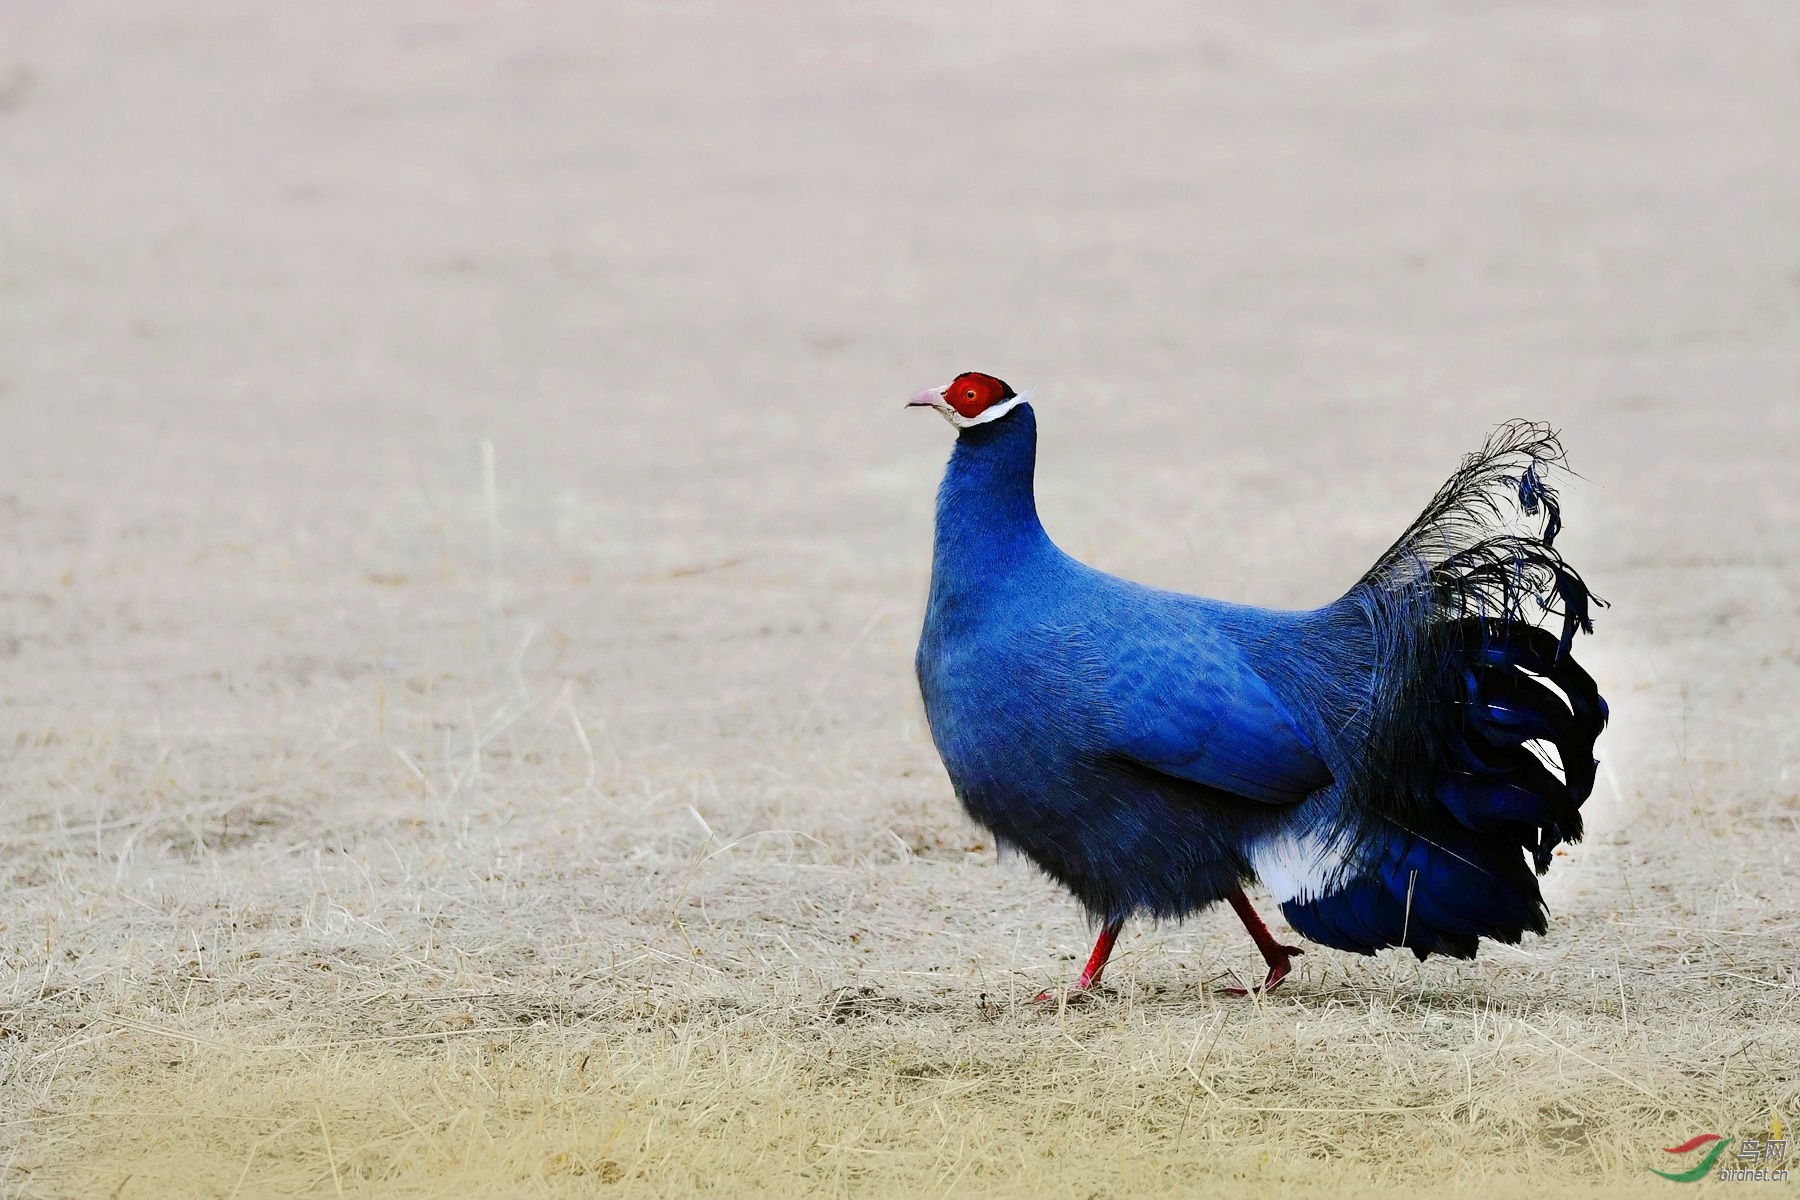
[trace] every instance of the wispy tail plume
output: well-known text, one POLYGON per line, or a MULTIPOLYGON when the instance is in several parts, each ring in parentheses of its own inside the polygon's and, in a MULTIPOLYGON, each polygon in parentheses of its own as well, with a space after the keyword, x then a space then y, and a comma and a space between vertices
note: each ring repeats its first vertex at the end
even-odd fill
MULTIPOLYGON (((1379 655, 1363 766, 1348 788, 1357 807, 1407 821, 1439 801, 1444 779, 1475 771, 1544 786, 1524 762, 1522 741, 1542 738, 1557 745, 1567 797, 1549 831, 1565 839, 1580 836, 1578 808, 1592 783, 1591 745, 1605 719, 1605 707, 1587 676, 1568 657, 1576 631, 1592 633, 1592 609, 1605 606, 1554 546, 1563 524, 1554 474, 1567 469, 1564 448, 1547 424, 1513 420, 1497 428, 1481 450, 1468 456, 1420 514, 1345 598, 1364 607, 1375 627, 1379 655), (1574 713, 1524 673, 1546 677, 1569 697, 1574 713), (1553 641, 1543 624, 1552 617, 1561 622, 1553 641), (1504 764, 1495 763, 1490 743, 1498 742, 1504 764)), ((1549 849, 1540 837, 1540 862, 1549 849)))

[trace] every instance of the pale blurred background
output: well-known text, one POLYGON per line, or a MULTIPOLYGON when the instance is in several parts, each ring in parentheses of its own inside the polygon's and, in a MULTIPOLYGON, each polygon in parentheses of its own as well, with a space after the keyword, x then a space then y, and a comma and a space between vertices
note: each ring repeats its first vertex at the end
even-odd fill
POLYGON ((17 655, 8 703, 42 702, 102 683, 125 694, 184 672, 254 672, 326 631, 366 651, 417 623, 366 580, 418 548, 394 509, 479 485, 479 442, 492 440, 507 553, 550 553, 606 576, 741 556, 740 580, 794 585, 806 605, 918 607, 933 485, 947 431, 898 407, 914 389, 978 368, 1041 391, 1046 518, 1072 549, 1155 581, 1274 603, 1316 603, 1353 578, 1462 452, 1502 417, 1527 415, 1563 426, 1578 468, 1603 487, 1570 520, 1600 592, 1618 594, 1651 546, 1737 572, 1793 553, 1800 296, 1800 25, 1787 5, 1308 5, 836 4, 100 5, 12 2, 0 42, 0 396, 17 655), (133 554, 156 560, 120 610, 96 589, 133 554), (286 551, 305 565, 255 597, 257 562, 286 551), (290 605, 292 628, 276 628, 263 603, 290 605))

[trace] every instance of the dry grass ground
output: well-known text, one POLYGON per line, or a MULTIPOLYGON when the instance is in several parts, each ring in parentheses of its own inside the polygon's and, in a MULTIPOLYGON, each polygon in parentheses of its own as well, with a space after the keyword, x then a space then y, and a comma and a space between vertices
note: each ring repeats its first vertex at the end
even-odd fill
POLYGON ((0 1187, 24 1197, 506 1196, 1647 1194, 1658 1146, 1800 1121, 1795 873, 1800 856, 1800 335, 1800 20, 1790 5, 1134 5, 1108 16, 1068 5, 244 5, 164 2, 72 7, 24 0, 0 18, 0 1187), (1616 705, 1589 835, 1551 873, 1552 934, 1465 964, 1313 951, 1274 998, 1232 1002, 1215 985, 1257 965, 1228 913, 1128 934, 1101 1004, 1040 1012, 1024 999, 1072 974, 1089 934, 1067 900, 960 818, 929 744, 909 675, 946 428, 899 401, 965 367, 1041 383, 1045 519, 1066 546, 1099 565, 1155 582, 1276 605, 1324 601, 1355 576, 1490 424, 1516 414, 1556 421, 1589 482, 1570 495, 1567 549, 1613 606, 1586 654, 1616 705))

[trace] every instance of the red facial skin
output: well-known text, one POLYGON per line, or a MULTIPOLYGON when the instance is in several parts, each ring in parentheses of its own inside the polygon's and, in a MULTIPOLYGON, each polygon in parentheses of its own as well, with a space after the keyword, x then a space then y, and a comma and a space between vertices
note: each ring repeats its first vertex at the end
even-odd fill
POLYGON ((1006 383, 992 376, 977 372, 968 372, 959 375, 945 388, 944 399, 963 419, 973 419, 994 405, 1013 398, 1016 394, 1006 383))

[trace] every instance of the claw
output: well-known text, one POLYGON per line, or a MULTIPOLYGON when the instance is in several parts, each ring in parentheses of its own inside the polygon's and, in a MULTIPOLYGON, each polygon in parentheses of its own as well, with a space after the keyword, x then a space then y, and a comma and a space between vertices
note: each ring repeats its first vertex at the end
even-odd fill
MULTIPOLYGON (((1094 999, 1094 990, 1091 986, 1086 988, 1077 986, 1069 989, 1066 994, 1066 1004, 1072 1007, 1086 1004, 1094 999)), ((1063 1002, 1064 993, 1062 989, 1046 989, 1036 994, 1031 1003, 1039 1006, 1053 1006, 1063 1002)))
MULTIPOLYGON (((1122 926, 1122 919, 1115 919, 1108 922, 1101 930, 1090 958, 1077 982, 1068 992, 1067 1004, 1074 1005, 1087 1002, 1090 992, 1098 987, 1104 970, 1122 926)), ((1062 995, 1058 989, 1045 989, 1034 998, 1032 1004, 1041 1005, 1057 1002, 1062 995)))
POLYGON ((1272 947, 1277 953, 1276 959, 1270 961, 1270 968, 1264 982, 1257 987, 1249 989, 1238 987, 1230 987, 1222 989, 1224 994, 1235 997, 1244 997, 1254 994, 1266 994, 1276 988, 1290 973, 1292 956, 1304 953, 1301 947, 1283 945, 1276 945, 1272 947))
POLYGON ((1223 988, 1224 994, 1241 997, 1256 993, 1265 994, 1273 990, 1290 973, 1292 956, 1303 954, 1302 948, 1277 943, 1240 888, 1228 896, 1228 900, 1243 922, 1269 967, 1268 973, 1263 983, 1255 989, 1223 988))

